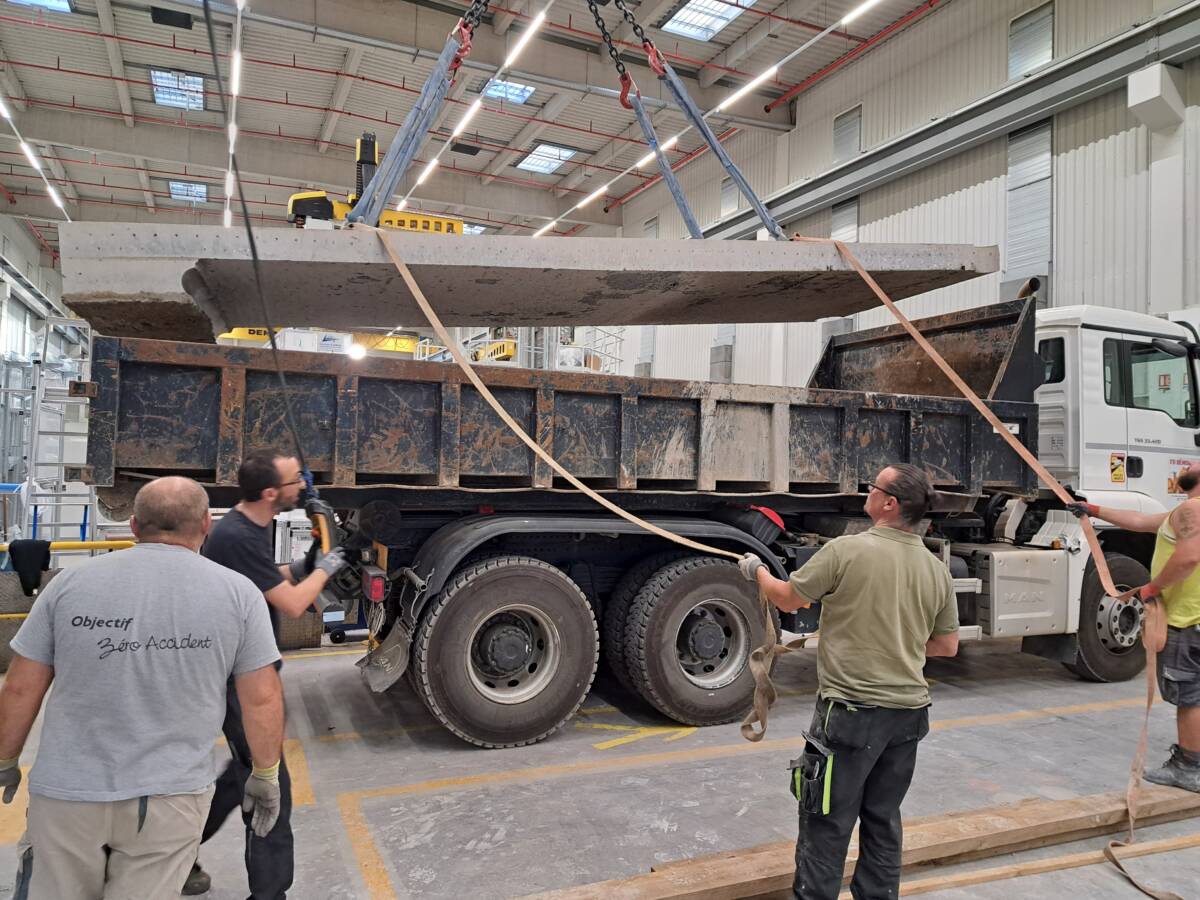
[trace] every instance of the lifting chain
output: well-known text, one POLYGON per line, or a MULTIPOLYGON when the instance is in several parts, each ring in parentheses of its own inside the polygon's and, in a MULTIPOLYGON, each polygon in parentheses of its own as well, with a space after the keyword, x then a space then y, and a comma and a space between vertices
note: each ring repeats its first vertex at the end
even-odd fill
POLYGON ((599 11, 596 0, 587 0, 587 5, 593 16, 611 59, 620 76, 625 79, 627 75, 626 69, 614 44, 613 40, 599 11))
POLYGON ((637 38, 647 53, 649 65, 660 78, 665 75, 665 60, 653 41, 645 32, 643 28, 637 21, 624 0, 611 0, 621 13, 625 21, 629 24, 637 38))
POLYGON ((487 12, 490 4, 490 0, 473 0, 470 6, 464 14, 462 18, 462 23, 468 30, 473 31, 479 24, 482 18, 487 12))

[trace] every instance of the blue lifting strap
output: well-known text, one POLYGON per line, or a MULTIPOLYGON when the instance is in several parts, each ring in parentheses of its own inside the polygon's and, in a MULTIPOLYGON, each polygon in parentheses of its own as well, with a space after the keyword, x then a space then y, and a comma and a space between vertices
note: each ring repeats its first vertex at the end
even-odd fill
POLYGON ((444 104, 446 95, 451 84, 451 65, 459 55, 462 45, 457 30, 448 40, 417 100, 406 116, 384 159, 364 191, 363 196, 347 216, 347 221, 351 223, 361 222, 371 226, 378 226, 380 218, 401 179, 424 142, 433 120, 444 104))
POLYGON ((710 149, 721 163, 750 205, 755 211, 770 234, 778 240, 787 240, 784 231, 755 193, 741 172, 720 143, 678 77, 656 48, 651 44, 646 48, 650 56, 651 65, 671 92, 677 104, 691 123, 702 135, 710 149))
POLYGON ((683 191, 667 158, 661 147, 651 120, 644 107, 640 93, 628 75, 622 75, 622 92, 621 103, 633 109, 649 146, 657 161, 661 174, 673 197, 691 237, 697 240, 703 239, 703 233, 684 195, 683 191))

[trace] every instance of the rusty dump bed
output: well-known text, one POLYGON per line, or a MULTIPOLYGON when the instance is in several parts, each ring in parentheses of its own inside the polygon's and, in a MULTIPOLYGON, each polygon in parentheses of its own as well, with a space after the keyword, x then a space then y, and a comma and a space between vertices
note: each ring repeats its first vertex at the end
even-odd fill
MULTIPOLYGON (((731 385, 481 366, 477 371, 513 416, 573 473, 633 509, 699 511, 733 499, 769 498, 780 510, 831 508, 851 502, 882 465, 899 460, 923 464, 942 490, 960 495, 958 508, 987 492, 1033 493, 1037 484, 1020 460, 962 398, 839 390, 837 385, 796 388, 731 385)), ((281 351, 307 458, 325 497, 347 507, 383 496, 410 509, 476 508, 538 509, 587 507, 588 501, 562 485, 503 424, 455 365, 281 351)), ((99 393, 90 408, 89 464, 107 502, 118 507, 149 474, 187 474, 211 486, 215 501, 230 500, 242 454, 262 446, 289 447, 282 397, 269 350, 103 337, 95 339, 93 374, 99 393)), ((999 318, 986 316, 1001 366, 1034 368, 1031 316, 1010 312, 1007 351, 1002 353, 999 318)), ((1029 446, 1036 446, 1037 410, 1029 387, 1023 396, 991 401, 992 408, 1029 446)), ((903 348, 878 349, 877 383, 908 384, 896 370, 903 348)), ((839 365, 865 385, 870 357, 842 352, 839 365)), ((1004 384, 1003 372, 993 372, 991 381, 1004 384)), ((970 330, 969 316, 957 323, 970 330)))

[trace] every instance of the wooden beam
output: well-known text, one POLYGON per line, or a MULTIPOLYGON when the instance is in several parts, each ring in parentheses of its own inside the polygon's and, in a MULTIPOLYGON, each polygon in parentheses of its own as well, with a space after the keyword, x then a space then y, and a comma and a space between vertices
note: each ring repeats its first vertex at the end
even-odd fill
MULTIPOLYGON (((1038 799, 905 823, 903 867, 983 858, 1120 831, 1127 821, 1123 791, 1056 801, 1038 799)), ((789 841, 664 866, 651 873, 535 895, 538 900, 740 900, 786 896, 794 874, 794 843, 789 841)), ((1200 815, 1200 795, 1172 788, 1145 786, 1138 794, 1138 823, 1143 825, 1200 815)), ((852 844, 846 867, 847 881, 853 870, 856 846, 852 844)))
MULTIPOLYGON (((1007 865, 946 874, 902 882, 900 888, 900 896, 909 896, 957 888, 1099 864, 1107 861, 1103 850, 1094 850, 1024 861, 1007 865)), ((1200 846, 1200 833, 1136 843, 1116 851, 1118 858, 1124 860, 1200 846)), ((839 900, 850 900, 851 896, 848 891, 841 893, 839 900)))

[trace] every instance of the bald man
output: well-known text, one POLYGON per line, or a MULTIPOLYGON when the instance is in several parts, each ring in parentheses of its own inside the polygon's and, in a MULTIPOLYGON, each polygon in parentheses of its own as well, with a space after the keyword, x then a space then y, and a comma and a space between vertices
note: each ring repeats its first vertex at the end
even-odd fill
POLYGON ((279 656, 261 593, 248 579, 198 555, 211 524, 206 493, 190 479, 171 477, 150 482, 137 494, 131 526, 139 544, 62 571, 39 596, 11 645, 15 654, 0 694, 0 785, 5 803, 12 802, 22 775, 18 759, 50 683, 54 681, 29 782, 27 833, 21 844, 15 896, 36 899, 178 896, 195 858, 211 798, 215 774, 213 749, 226 711, 226 681, 233 677, 255 766, 244 799, 257 833, 269 833, 279 809, 278 769, 283 731, 282 692, 275 666, 279 656))

